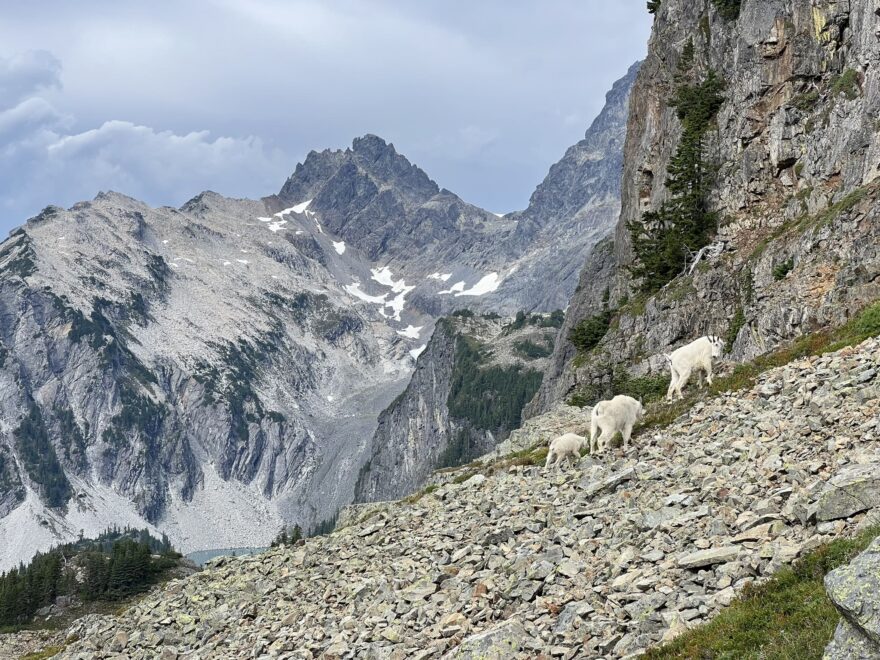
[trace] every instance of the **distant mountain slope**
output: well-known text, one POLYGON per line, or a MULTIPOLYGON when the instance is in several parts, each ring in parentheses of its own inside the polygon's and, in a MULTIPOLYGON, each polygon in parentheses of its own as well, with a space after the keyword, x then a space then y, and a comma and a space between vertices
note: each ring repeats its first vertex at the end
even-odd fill
MULTIPOLYGON (((47 207, 0 246, 0 569, 27 558, 40 548, 115 524, 165 532, 181 551, 268 543, 284 521, 312 530, 352 499, 359 470, 369 456, 379 414, 403 390, 439 316, 464 307, 508 313, 521 309, 548 309, 568 297, 574 284, 555 274, 573 266, 543 256, 557 240, 566 243, 566 259, 579 262, 596 236, 577 229, 574 218, 531 210, 504 219, 466 203, 438 185, 381 138, 367 134, 345 150, 310 153, 276 195, 257 200, 231 199, 206 191, 178 208, 154 208, 118 193, 105 193, 67 209, 47 207)), ((594 194, 606 200, 608 186, 597 178, 594 194)), ((594 126, 612 132, 620 128, 606 112, 607 123, 594 126)), ((595 161, 573 158, 589 170, 595 161)))

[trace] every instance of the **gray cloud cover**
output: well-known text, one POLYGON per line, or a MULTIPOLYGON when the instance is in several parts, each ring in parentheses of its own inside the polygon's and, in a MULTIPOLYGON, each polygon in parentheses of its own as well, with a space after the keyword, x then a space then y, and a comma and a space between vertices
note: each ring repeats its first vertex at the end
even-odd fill
POLYGON ((111 188, 156 204, 179 204, 205 188, 240 197, 274 193, 309 149, 346 147, 354 136, 369 132, 383 135, 445 187, 490 210, 506 211, 524 206, 534 186, 567 146, 578 139, 602 104, 605 90, 644 52, 650 23, 643 0, 456 1, 320 0, 159 0, 151 3, 48 0, 5 8, 0 33, 0 230, 8 230, 49 203, 67 205, 111 188))

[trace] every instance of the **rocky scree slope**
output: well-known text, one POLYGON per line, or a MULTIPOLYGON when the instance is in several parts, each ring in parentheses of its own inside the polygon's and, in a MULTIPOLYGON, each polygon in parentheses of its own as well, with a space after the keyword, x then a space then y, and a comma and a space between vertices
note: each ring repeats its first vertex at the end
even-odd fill
POLYGON ((492 450, 519 425, 522 408, 537 390, 556 336, 558 324, 548 315, 529 315, 520 327, 509 319, 460 313, 439 320, 425 351, 418 356, 412 378, 403 393, 380 415, 377 429, 371 441, 371 456, 361 470, 355 489, 355 501, 362 502, 401 498, 420 488, 434 469, 452 467, 466 463, 492 450))
POLYGON ((876 120, 880 107, 880 15, 875 1, 742 0, 738 18, 724 18, 714 4, 664 0, 657 11, 647 57, 633 86, 625 147, 620 220, 613 238, 596 246, 584 268, 545 380, 526 415, 543 412, 578 389, 589 391, 592 398, 609 391, 614 366, 639 375, 663 369, 661 354, 706 332, 728 337, 732 357, 745 360, 816 328, 843 323, 852 312, 879 297, 878 177, 880 173, 880 134, 876 120), (672 105, 680 58, 689 41, 693 43, 694 67, 704 74, 712 68, 725 80, 724 102, 704 141, 705 165, 715 173, 707 204, 718 213, 719 223, 714 254, 652 295, 641 294, 627 272, 634 258, 628 226, 668 198, 667 168, 681 138, 681 124, 672 105), (618 310, 606 336, 592 354, 575 361, 576 350, 568 339, 571 329, 602 312, 607 290, 611 309, 618 310))
MULTIPOLYGON (((880 499, 880 375, 880 339, 870 339, 856 347, 797 361, 764 374, 754 388, 704 400, 670 426, 640 435, 627 455, 610 453, 555 472, 513 460, 465 468, 443 485, 405 501, 350 507, 334 534, 248 558, 217 560, 199 575, 172 583, 119 616, 86 620, 71 629, 78 637, 58 657, 76 659, 226 654, 253 657, 563 658, 629 656, 708 618, 733 599, 745 585, 775 571, 805 551, 865 524, 880 499)), ((531 420, 554 428, 558 421, 552 413, 531 420)))

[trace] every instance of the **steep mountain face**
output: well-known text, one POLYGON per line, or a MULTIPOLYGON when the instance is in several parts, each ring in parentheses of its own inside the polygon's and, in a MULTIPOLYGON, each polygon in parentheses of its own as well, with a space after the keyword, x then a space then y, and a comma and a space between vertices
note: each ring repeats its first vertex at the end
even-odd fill
POLYGON ((557 331, 556 324, 549 316, 533 316, 531 322, 507 323, 496 317, 458 315, 439 320, 425 351, 419 356, 412 378, 404 391, 379 417, 378 427, 372 439, 370 459, 364 464, 355 489, 355 500, 361 502, 397 499, 418 490, 434 469, 462 465, 490 451, 518 425, 523 406, 536 391, 557 331))
MULTIPOLYGON (((311 152, 277 194, 260 200, 229 199, 207 191, 178 208, 155 208, 113 192, 64 210, 51 206, 14 233, 0 247, 0 566, 13 565, 48 545, 115 524, 162 530, 181 551, 268 543, 284 521, 313 529, 353 499, 358 474, 375 449, 371 442, 379 415, 403 390, 439 316, 463 307, 507 313, 562 305, 574 284, 559 274, 583 258, 573 253, 544 267, 543 249, 558 238, 584 251, 611 225, 609 186, 601 176, 619 177, 621 111, 629 83, 623 82, 609 96, 610 106, 557 177, 575 177, 575 162, 592 174, 581 179, 588 190, 551 212, 535 202, 521 217, 500 217, 466 203, 437 185, 386 142, 372 134, 355 140, 350 150, 311 152)), ((489 427, 469 436, 465 454, 483 446, 477 439, 508 429, 489 427)), ((384 465, 379 457, 371 474, 378 478, 384 465)))
POLYGON ((632 65, 625 76, 616 82, 606 97, 605 106, 586 132, 584 139, 568 149, 561 160, 552 166, 548 174, 532 195, 527 210, 505 216, 517 220, 516 241, 529 246, 529 254, 520 267, 520 278, 501 286, 500 293, 517 300, 537 299, 542 302, 536 309, 551 310, 564 308, 568 304, 575 286, 586 254, 599 241, 607 236, 619 217, 623 152, 631 91, 642 63, 632 65))
POLYGON ((585 267, 542 388, 526 412, 535 415, 573 392, 608 393, 613 365, 626 366, 634 375, 664 370, 661 353, 704 333, 727 336, 732 359, 750 358, 815 328, 842 323, 856 310, 880 296, 880 221, 877 203, 880 172, 880 134, 876 120, 880 106, 880 14, 874 0, 831 1, 779 0, 742 0, 737 12, 719 13, 718 4, 663 0, 657 11, 648 54, 633 89, 624 156, 621 215, 613 241, 596 248, 585 267), (703 144, 706 167, 714 173, 707 205, 718 213, 719 229, 712 250, 654 295, 640 294, 627 269, 634 260, 629 223, 639 223, 644 212, 657 209, 669 197, 667 169, 681 139, 681 123, 672 102, 681 58, 689 42, 693 44, 693 66, 705 75, 711 68, 724 79, 723 103, 703 144), (599 346, 574 364, 575 350, 567 336, 579 323, 602 312, 606 290, 610 295, 610 308, 620 308, 599 346))

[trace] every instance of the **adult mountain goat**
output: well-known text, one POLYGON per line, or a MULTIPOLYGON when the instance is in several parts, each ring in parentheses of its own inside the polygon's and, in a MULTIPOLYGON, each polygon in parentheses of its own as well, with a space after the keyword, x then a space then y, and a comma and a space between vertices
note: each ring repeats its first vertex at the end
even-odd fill
POLYGON ((622 434, 625 449, 627 449, 634 425, 644 416, 644 408, 641 402, 627 395, 618 395, 609 400, 601 401, 593 408, 591 416, 590 445, 590 452, 594 453, 604 448, 618 431, 622 434), (597 430, 601 430, 601 434, 597 435, 597 430))
POLYGON ((672 401, 674 392, 678 394, 679 399, 683 398, 681 389, 688 381, 692 373, 696 371, 699 377, 700 386, 702 383, 702 372, 706 372, 708 384, 712 385, 712 361, 722 355, 724 347, 724 341, 716 336, 710 335, 701 337, 665 356, 671 370, 671 379, 667 394, 667 401, 672 401))
POLYGON ((572 433, 567 433, 553 439, 550 444, 544 468, 548 468, 552 465, 556 465, 566 458, 575 463, 580 460, 580 451, 586 441, 585 437, 572 433))

